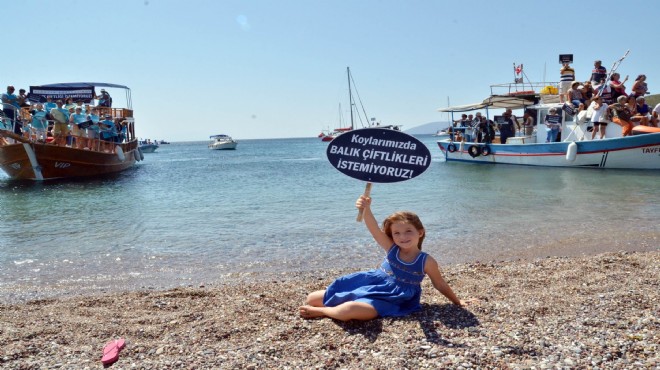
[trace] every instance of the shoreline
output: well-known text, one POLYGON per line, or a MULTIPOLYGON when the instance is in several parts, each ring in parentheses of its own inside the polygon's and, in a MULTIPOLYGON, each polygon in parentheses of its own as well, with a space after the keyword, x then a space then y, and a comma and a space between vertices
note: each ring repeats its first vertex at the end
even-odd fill
POLYGON ((106 342, 122 337, 127 343, 114 367, 215 369, 220 368, 420 368, 457 368, 561 367, 652 368, 660 365, 660 250, 645 252, 619 252, 580 257, 548 257, 543 259, 447 265, 443 269, 444 277, 461 298, 478 298, 478 302, 463 309, 453 305, 433 289, 428 278, 423 281, 422 311, 403 318, 381 318, 366 322, 341 323, 327 319, 305 320, 298 317, 298 309, 309 291, 323 288, 339 275, 351 271, 327 269, 317 273, 294 273, 251 281, 252 274, 246 274, 237 281, 209 286, 87 294, 0 305, 0 344, 3 349, 0 368, 101 368, 102 349, 106 342))

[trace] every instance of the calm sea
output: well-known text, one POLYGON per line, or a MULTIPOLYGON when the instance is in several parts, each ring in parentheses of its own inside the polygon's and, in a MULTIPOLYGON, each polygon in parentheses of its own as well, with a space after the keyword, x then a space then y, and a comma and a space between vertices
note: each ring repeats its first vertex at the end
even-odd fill
MULTIPOLYGON (((356 222, 355 199, 364 191, 364 183, 346 176, 331 167, 325 156, 326 144, 315 138, 240 141, 237 151, 211 151, 205 142, 174 143, 162 146, 129 171, 100 179, 37 183, 12 181, 0 173, 0 300, 9 301, 81 291, 208 284, 225 280, 245 272, 264 272, 264 277, 293 272, 332 268, 364 269, 379 264, 382 254, 362 224, 356 222)), ((574 255, 623 250, 659 250, 660 172, 542 168, 444 163, 433 136, 417 136, 429 147, 434 158, 432 165, 424 174, 407 182, 373 185, 373 210, 379 220, 395 210, 405 209, 417 212, 428 230, 424 248, 444 264, 477 261, 543 257, 550 255, 574 255)))

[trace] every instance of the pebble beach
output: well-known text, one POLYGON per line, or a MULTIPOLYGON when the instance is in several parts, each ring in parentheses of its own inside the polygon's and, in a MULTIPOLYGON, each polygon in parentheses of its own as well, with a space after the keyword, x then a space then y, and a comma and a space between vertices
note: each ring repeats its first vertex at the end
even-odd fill
POLYGON ((101 361, 103 346, 110 340, 122 338, 127 342, 117 362, 109 367, 120 369, 376 369, 548 369, 552 368, 637 369, 656 369, 660 364, 660 253, 656 250, 644 252, 621 252, 582 257, 548 257, 543 259, 447 265, 443 269, 444 277, 462 299, 471 298, 477 301, 464 308, 454 306, 433 289, 428 278, 423 283, 422 310, 405 318, 381 318, 367 322, 340 322, 327 319, 304 320, 298 316, 298 309, 308 292, 323 288, 339 275, 354 271, 325 270, 315 274, 291 273, 268 277, 246 274, 222 283, 163 290, 150 289, 60 297, 0 305, 0 367, 4 369, 103 369, 101 361))

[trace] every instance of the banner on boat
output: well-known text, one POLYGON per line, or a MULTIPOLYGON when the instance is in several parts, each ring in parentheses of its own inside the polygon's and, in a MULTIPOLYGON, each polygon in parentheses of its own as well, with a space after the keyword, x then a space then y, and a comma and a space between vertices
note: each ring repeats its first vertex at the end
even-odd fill
POLYGON ((55 87, 31 86, 28 96, 28 100, 35 102, 45 102, 48 97, 52 98, 53 101, 60 100, 64 100, 70 98, 76 101, 82 101, 89 104, 94 98, 95 93, 93 87, 85 88, 87 87, 55 87))
POLYGON ((364 128, 350 131, 340 135, 328 144, 327 153, 328 160, 337 170, 351 177, 368 182, 385 183, 404 181, 419 176, 431 165, 431 154, 428 148, 420 141, 414 137, 396 130, 379 128, 364 128))

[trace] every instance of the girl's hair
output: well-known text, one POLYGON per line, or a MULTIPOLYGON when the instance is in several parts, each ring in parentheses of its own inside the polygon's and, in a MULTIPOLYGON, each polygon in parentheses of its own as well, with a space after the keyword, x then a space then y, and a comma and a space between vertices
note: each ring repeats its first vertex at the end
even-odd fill
MULTIPOLYGON (((423 224, 417 215, 411 212, 405 211, 400 211, 392 214, 386 218, 383 222, 382 229, 390 239, 393 239, 392 234, 391 227, 393 223, 397 222, 401 222, 409 224, 416 228, 418 230, 424 230, 423 224)), ((422 251, 422 244, 426 235, 425 231, 421 237, 420 237, 418 245, 418 249, 422 251)))

